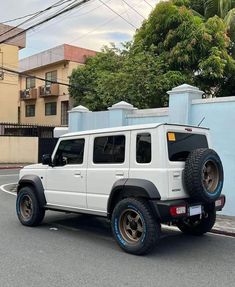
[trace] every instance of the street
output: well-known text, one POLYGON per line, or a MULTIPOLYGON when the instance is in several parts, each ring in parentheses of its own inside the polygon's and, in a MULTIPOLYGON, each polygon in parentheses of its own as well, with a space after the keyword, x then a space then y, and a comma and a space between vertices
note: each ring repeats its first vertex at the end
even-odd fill
MULTIPOLYGON (((91 216, 68 214, 53 212, 48 212, 41 226, 34 228, 25 227, 20 224, 15 214, 15 195, 6 193, 1 188, 0 193, 0 207, 1 211, 0 222, 0 286, 8 287, 21 286, 33 287, 40 286, 135 286, 178 286, 182 287, 187 286, 223 286, 230 287, 234 286, 235 274, 235 238, 210 234, 200 237, 185 236, 179 231, 165 229, 162 240, 153 253, 147 256, 140 257, 127 254, 120 250, 112 236, 110 226, 105 219, 91 216)), ((18 170, 0 170, 0 185, 17 182, 18 176, 18 170)))

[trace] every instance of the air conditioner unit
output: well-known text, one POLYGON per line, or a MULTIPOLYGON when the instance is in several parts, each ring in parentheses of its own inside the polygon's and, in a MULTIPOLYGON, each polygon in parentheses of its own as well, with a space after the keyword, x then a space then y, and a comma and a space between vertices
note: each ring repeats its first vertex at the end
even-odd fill
POLYGON ((0 80, 4 80, 4 72, 2 71, 0 71, 0 80))
POLYGON ((46 85, 45 88, 45 94, 50 94, 51 92, 51 85, 46 85))
POLYGON ((26 89, 25 92, 25 96, 30 96, 30 89, 26 89))

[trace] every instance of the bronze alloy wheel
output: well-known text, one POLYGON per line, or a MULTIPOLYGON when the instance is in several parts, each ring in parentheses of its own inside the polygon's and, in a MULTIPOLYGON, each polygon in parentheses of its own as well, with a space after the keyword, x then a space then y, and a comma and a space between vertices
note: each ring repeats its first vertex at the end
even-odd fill
POLYGON ((33 212, 33 207, 32 200, 28 195, 24 195, 22 199, 21 198, 20 207, 20 212, 22 216, 25 220, 29 220, 32 216, 33 212))
POLYGON ((214 161, 209 160, 205 162, 205 163, 202 170, 203 175, 202 176, 203 185, 208 192, 213 193, 214 193, 218 185, 219 181, 219 171, 217 166, 214 161))
POLYGON ((141 239, 144 231, 143 225, 143 221, 139 213, 136 211, 132 209, 127 209, 122 212, 122 213, 120 217, 119 224, 119 229, 124 240, 128 242, 130 244, 134 244, 138 243, 141 239))

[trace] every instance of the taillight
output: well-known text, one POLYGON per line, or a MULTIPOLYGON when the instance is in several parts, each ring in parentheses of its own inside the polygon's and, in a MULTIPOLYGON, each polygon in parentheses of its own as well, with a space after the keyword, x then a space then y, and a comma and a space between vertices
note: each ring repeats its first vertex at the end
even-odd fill
POLYGON ((224 206, 225 202, 225 198, 223 197, 221 197, 215 201, 215 207, 218 208, 222 208, 224 206))
POLYGON ((171 216, 175 216, 184 215, 187 213, 187 209, 185 205, 180 205, 182 206, 176 206, 170 207, 170 212, 171 216))

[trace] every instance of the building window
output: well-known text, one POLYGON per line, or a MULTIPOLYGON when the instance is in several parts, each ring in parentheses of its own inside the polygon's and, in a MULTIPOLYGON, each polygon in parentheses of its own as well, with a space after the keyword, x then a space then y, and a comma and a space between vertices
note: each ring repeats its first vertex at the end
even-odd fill
POLYGON ((137 163, 150 163, 151 161, 151 135, 148 133, 144 133, 142 134, 138 134, 136 140, 136 159, 137 163))
POLYGON ((46 116, 55 115, 57 114, 57 103, 55 102, 51 102, 49 103, 45 103, 45 114, 46 116))
POLYGON ((105 163, 103 164, 108 164, 123 163, 125 160, 125 136, 123 135, 119 135, 117 136, 111 136, 99 137, 95 138, 94 142, 93 161, 95 163, 100 164, 105 163))
POLYGON ((35 88, 36 83, 35 82, 35 78, 33 77, 27 77, 26 80, 26 89, 35 88))
POLYGON ((57 82, 57 71, 52 71, 45 74, 45 79, 49 81, 46 81, 46 86, 50 86, 52 83, 53 82, 57 82))
POLYGON ((69 101, 62 101, 61 104, 61 125, 66 125, 67 127, 68 123, 68 115, 69 105, 69 101))
POLYGON ((35 105, 26 105, 25 114, 26 117, 34 117, 35 115, 35 105))

